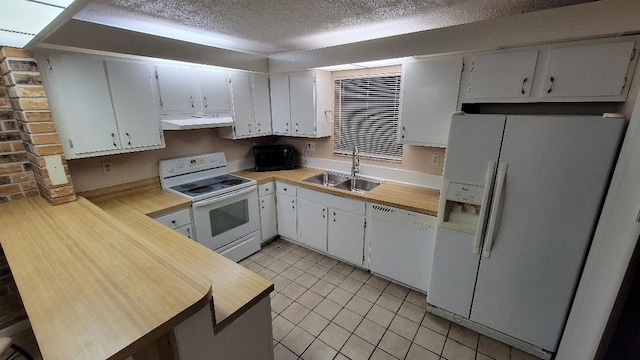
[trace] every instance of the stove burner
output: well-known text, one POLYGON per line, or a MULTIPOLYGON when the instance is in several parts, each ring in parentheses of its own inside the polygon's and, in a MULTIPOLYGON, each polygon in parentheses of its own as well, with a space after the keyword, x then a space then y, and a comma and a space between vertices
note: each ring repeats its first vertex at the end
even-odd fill
POLYGON ((243 183, 243 180, 239 179, 228 179, 220 182, 222 184, 230 186, 237 185, 243 183))
POLYGON ((181 188, 186 189, 191 189, 197 187, 197 185, 193 183, 189 183, 181 185, 180 186, 181 188))

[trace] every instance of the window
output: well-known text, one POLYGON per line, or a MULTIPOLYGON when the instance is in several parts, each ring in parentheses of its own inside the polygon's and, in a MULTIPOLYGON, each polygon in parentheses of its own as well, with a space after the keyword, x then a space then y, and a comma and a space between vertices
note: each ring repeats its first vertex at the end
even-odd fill
POLYGON ((350 155, 354 146, 358 146, 361 156, 385 160, 402 161, 402 145, 396 142, 398 125, 400 82, 401 78, 400 74, 383 74, 385 75, 363 77, 341 78, 335 80, 334 129, 334 154, 350 155))

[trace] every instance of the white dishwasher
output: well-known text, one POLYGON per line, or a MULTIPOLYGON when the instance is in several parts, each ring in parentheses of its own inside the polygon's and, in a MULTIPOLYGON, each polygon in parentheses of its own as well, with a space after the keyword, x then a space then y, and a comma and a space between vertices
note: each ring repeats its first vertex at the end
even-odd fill
POLYGON ((368 203, 371 216, 370 225, 370 242, 369 265, 372 272, 422 291, 426 292, 429 286, 431 268, 433 259, 435 240, 436 217, 395 208, 368 203))

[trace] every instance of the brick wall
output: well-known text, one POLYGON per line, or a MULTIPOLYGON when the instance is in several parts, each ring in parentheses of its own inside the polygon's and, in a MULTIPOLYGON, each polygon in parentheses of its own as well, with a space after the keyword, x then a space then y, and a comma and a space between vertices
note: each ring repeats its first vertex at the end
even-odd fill
MULTIPOLYGON (((31 168, 28 154, 25 149, 15 113, 11 104, 9 90, 6 85, 4 75, 0 78, 0 203, 18 199, 30 196, 38 196, 39 194, 34 174, 31 168)), ((5 74, 0 66, 1 75, 5 74)), ((3 272, 0 269, 0 278, 3 272)))
MULTIPOLYGON (((48 200, 54 205, 75 201, 76 197, 75 192, 57 132, 54 124, 38 67, 31 54, 17 49, 2 47, 0 51, 0 71, 4 85, 6 95, 0 103, 6 109, 7 116, 12 116, 11 147, 21 148, 19 154, 9 155, 8 159, 14 158, 23 164, 23 169, 29 169, 29 175, 17 176, 9 179, 11 183, 6 184, 8 191, 20 190, 23 196, 33 196, 33 190, 37 189, 40 195, 48 200), (56 170, 64 172, 61 177, 50 176, 56 170), (20 184, 12 180, 25 182, 20 184)), ((21 196, 13 195, 4 199, 8 201, 21 196)))

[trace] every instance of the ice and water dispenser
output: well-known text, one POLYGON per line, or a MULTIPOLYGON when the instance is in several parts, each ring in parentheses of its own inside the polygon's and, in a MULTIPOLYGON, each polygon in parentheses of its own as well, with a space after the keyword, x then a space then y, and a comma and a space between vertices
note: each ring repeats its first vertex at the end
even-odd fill
POLYGON ((476 234, 478 231, 479 219, 482 212, 482 206, 484 186, 462 183, 447 180, 445 189, 446 189, 445 197, 444 212, 440 221, 440 226, 472 234, 476 234))

